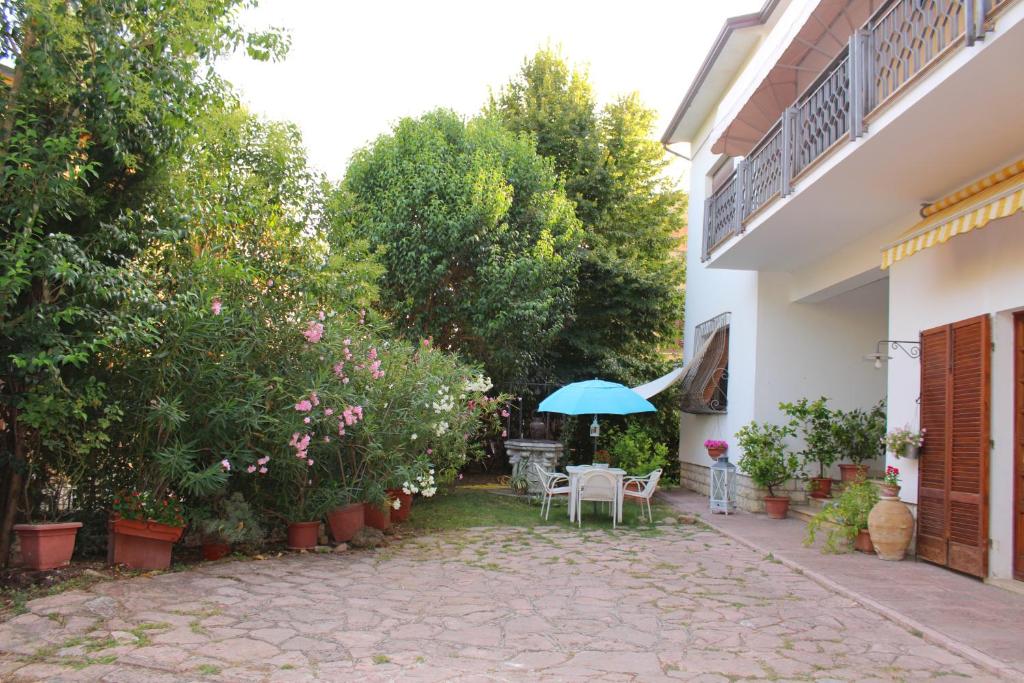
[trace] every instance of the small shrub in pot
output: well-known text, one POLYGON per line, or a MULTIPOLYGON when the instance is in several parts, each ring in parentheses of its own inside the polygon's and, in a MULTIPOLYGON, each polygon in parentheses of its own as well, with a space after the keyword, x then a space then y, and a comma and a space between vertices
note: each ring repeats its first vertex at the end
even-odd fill
POLYGON ((776 496, 774 489, 794 477, 798 471, 800 464, 798 458, 789 450, 786 441, 794 435, 796 429, 791 425, 777 425, 752 422, 740 429, 736 434, 738 443, 744 452, 737 464, 758 485, 769 490, 765 500, 767 513, 774 518, 784 518, 788 509, 789 498, 784 496, 776 496))

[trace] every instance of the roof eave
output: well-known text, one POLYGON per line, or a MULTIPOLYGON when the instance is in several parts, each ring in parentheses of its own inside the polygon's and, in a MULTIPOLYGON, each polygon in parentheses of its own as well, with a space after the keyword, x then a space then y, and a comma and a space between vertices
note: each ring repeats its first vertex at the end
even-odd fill
POLYGON ((764 25, 782 0, 765 0, 765 3, 758 12, 730 17, 726 21, 699 69, 685 96, 673 116, 661 139, 662 144, 666 146, 675 142, 687 141, 684 139, 674 139, 674 134, 692 105, 694 100, 712 71, 719 57, 725 49, 730 39, 735 32, 764 25))

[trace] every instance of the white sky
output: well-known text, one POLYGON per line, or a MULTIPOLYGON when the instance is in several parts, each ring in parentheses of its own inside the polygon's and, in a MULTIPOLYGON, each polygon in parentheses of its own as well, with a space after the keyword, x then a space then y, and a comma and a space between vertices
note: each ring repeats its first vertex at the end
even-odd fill
POLYGON ((441 105, 472 116, 485 104, 490 88, 497 89, 518 72, 524 58, 546 43, 560 44, 570 61, 589 66, 591 82, 601 103, 636 89, 644 103, 658 111, 659 119, 654 136, 659 138, 727 16, 756 11, 764 0, 641 0, 610 2, 599 0, 521 0, 513 3, 459 0, 373 0, 358 2, 339 0, 264 0, 243 18, 248 27, 278 26, 289 30, 293 47, 281 63, 259 63, 240 54, 220 64, 220 72, 235 85, 252 110, 270 118, 294 121, 301 129, 312 163, 335 180, 342 178, 350 154, 383 133, 402 116, 415 116, 441 105))

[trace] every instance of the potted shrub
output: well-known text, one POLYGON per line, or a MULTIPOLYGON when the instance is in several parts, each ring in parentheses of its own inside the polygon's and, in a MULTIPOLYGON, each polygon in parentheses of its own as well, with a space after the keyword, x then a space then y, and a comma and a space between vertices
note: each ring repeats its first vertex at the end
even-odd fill
POLYGON ((82 522, 39 522, 16 524, 13 528, 18 535, 21 549, 22 565, 26 568, 34 570, 47 570, 67 566, 72 556, 78 529, 82 527, 82 522))
POLYGON ((704 446, 706 449, 708 454, 711 459, 717 461, 719 457, 725 453, 728 447, 727 441, 721 440, 709 439, 704 442, 704 446))
POLYGON ((384 487, 376 482, 371 482, 363 488, 365 525, 383 531, 389 528, 391 524, 390 512, 394 503, 388 496, 384 487))
POLYGON ((879 403, 869 410, 856 409, 849 411, 834 410, 833 437, 840 456, 847 461, 839 464, 843 483, 851 483, 867 478, 868 467, 865 463, 884 455, 882 443, 885 432, 886 418, 883 403, 879 403))
POLYGON ((349 542, 365 524, 364 507, 358 489, 331 482, 321 486, 314 495, 319 500, 318 507, 326 511, 327 526, 332 539, 337 543, 349 542))
POLYGON ((837 460, 838 454, 833 434, 833 414, 827 405, 827 399, 823 397, 812 402, 805 398, 795 403, 780 403, 779 408, 792 419, 791 425, 799 428, 804 442, 804 449, 799 453, 803 465, 816 465, 818 469, 818 477, 809 477, 811 484, 811 496, 818 498, 829 498, 831 494, 832 480, 827 471, 830 466, 837 460))
POLYGON ((826 504, 824 508, 812 518, 808 525, 804 545, 809 546, 815 542, 817 534, 824 525, 829 525, 823 552, 841 552, 840 542, 847 545, 852 544, 855 550, 872 554, 873 548, 868 531, 868 516, 879 499, 878 490, 873 484, 861 479, 845 488, 837 500, 826 504))
POLYGON ((419 494, 426 498, 434 496, 437 491, 435 476, 435 470, 431 464, 423 458, 419 458, 412 466, 401 469, 400 473, 401 485, 387 490, 391 505, 390 518, 392 522, 405 522, 411 513, 411 508, 414 495, 419 494))
POLYGON ((919 432, 914 432, 910 430, 909 426, 902 427, 891 431, 885 435, 884 442, 887 449, 898 458, 902 457, 910 459, 917 459, 919 456, 919 450, 923 445, 925 430, 923 429, 919 432))
POLYGON ((217 503, 212 510, 202 508, 195 516, 195 525, 201 537, 203 557, 207 560, 217 560, 227 555, 235 544, 257 544, 263 539, 263 531, 251 508, 240 492, 235 492, 228 498, 217 503))
POLYGON ((185 519, 181 503, 171 492, 163 495, 134 491, 115 496, 113 503, 113 516, 110 524, 111 538, 108 550, 108 561, 112 564, 120 564, 136 569, 167 569, 170 565, 172 545, 180 539, 184 529, 185 519))
POLYGON ((737 431, 737 440, 744 453, 738 463, 743 471, 750 476, 754 483, 767 489, 768 495, 764 497, 767 514, 772 518, 781 519, 786 517, 790 501, 787 496, 776 496, 774 488, 782 485, 797 474, 800 464, 798 458, 787 449, 786 440, 794 435, 793 425, 775 425, 752 422, 737 431))

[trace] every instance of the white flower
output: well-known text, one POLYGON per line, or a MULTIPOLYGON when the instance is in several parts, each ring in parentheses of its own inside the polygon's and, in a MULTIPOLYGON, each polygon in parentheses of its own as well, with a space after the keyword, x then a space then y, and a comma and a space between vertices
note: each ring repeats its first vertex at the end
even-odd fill
POLYGON ((391 507, 395 510, 399 510, 401 507, 401 503, 400 499, 396 498, 392 501, 391 507))
POLYGON ((419 436, 415 433, 413 433, 410 438, 411 440, 415 441, 418 437, 419 436))
POLYGON ((432 497, 436 492, 436 488, 428 488, 423 490, 422 495, 425 497, 432 497))

